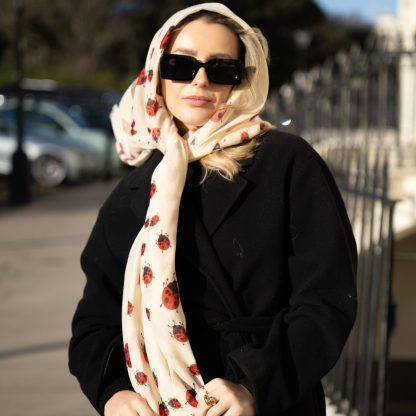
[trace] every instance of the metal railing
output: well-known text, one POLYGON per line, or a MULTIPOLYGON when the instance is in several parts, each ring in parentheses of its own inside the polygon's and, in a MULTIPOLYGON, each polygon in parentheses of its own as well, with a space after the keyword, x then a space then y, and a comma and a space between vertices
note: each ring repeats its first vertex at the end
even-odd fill
MULTIPOLYGON (((370 141, 377 141, 377 145, 381 145, 390 149, 390 161, 400 166, 403 156, 403 146, 407 143, 401 143, 400 130, 402 121, 400 115, 403 104, 399 93, 406 88, 403 84, 405 70, 407 82, 412 82, 408 87, 414 91, 411 106, 410 124, 414 124, 412 113, 416 112, 416 50, 403 50, 399 41, 393 43, 381 38, 375 37, 368 41, 368 49, 364 50, 354 45, 349 52, 339 52, 333 61, 328 61, 320 67, 313 68, 307 72, 295 72, 292 83, 283 85, 280 89, 271 93, 266 112, 276 121, 292 120, 287 129, 307 137, 313 145, 322 141, 335 138, 339 140, 363 144, 370 141)), ((415 127, 411 134, 416 134, 415 127)))
POLYGON ((357 242, 359 255, 357 276, 358 308, 356 323, 339 360, 336 366, 324 380, 326 395, 341 413, 348 415, 386 415, 387 391, 388 378, 387 369, 392 304, 391 293, 393 229, 392 224, 395 202, 389 198, 387 193, 388 177, 388 155, 381 150, 372 158, 368 152, 359 147, 333 148, 321 148, 321 153, 334 174, 344 199, 357 242))
POLYGON ((359 253, 357 278, 358 308, 357 320, 337 365, 323 380, 327 397, 340 413, 350 416, 386 415, 388 384, 389 340, 391 331, 393 306, 391 297, 394 200, 389 197, 389 170, 391 165, 402 166, 404 153, 400 140, 400 99, 399 95, 401 63, 404 56, 414 58, 416 79, 416 52, 403 51, 399 44, 393 45, 381 39, 373 38, 369 43, 369 49, 365 51, 355 46, 348 53, 339 53, 334 61, 325 63, 322 67, 295 74, 292 83, 283 86, 272 94, 265 115, 286 127, 280 127, 305 137, 317 149, 329 166, 342 193, 356 239, 359 253))

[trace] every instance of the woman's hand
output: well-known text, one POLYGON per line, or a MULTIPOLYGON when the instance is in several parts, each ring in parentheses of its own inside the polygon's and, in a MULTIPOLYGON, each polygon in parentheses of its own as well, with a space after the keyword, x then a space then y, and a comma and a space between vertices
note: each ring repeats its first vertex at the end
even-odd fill
POLYGON ((206 404, 204 398, 205 392, 202 388, 197 394, 196 398, 199 403, 194 416, 254 416, 254 399, 251 393, 243 386, 220 378, 215 378, 205 385, 207 394, 218 400, 217 404, 210 407, 206 404))
POLYGON ((145 399, 141 396, 133 391, 124 390, 116 393, 106 402, 104 409, 104 416, 109 416, 158 416, 150 407, 145 399))

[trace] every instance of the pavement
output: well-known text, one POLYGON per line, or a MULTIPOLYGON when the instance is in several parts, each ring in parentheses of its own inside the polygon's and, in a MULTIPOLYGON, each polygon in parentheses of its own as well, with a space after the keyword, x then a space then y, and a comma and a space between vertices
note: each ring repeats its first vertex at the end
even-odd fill
POLYGON ((70 324, 76 305, 82 294, 85 278, 79 265, 79 258, 95 220, 99 208, 118 180, 57 189, 41 195, 31 204, 18 208, 0 207, 0 416, 91 416, 97 414, 81 392, 78 382, 69 372, 67 364, 67 347, 70 336, 70 324))

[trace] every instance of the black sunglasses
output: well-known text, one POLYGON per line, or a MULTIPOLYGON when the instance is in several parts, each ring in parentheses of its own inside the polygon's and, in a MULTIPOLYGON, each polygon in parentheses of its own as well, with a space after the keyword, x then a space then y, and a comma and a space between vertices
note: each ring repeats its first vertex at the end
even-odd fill
POLYGON ((244 71, 244 66, 242 61, 238 59, 222 59, 216 58, 204 63, 191 56, 175 54, 164 54, 161 59, 160 66, 160 74, 161 78, 177 81, 192 81, 201 67, 205 68, 208 79, 213 83, 231 85, 237 85, 241 83, 244 71))

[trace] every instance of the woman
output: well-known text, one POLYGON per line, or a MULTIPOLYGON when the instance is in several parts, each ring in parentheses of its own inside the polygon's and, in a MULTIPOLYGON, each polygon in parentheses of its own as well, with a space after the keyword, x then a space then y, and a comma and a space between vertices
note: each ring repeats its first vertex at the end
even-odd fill
POLYGON ((107 415, 205 415, 214 416, 325 415, 325 405, 320 379, 335 364, 354 321, 356 302, 355 289, 356 247, 342 200, 326 165, 303 139, 276 131, 258 115, 265 103, 268 88, 267 45, 259 31, 251 28, 222 4, 208 3, 187 8, 172 16, 156 34, 149 49, 145 67, 113 112, 112 121, 121 158, 128 164, 140 166, 122 180, 102 208, 81 259, 87 278, 86 288, 75 314, 69 356, 69 367, 96 410, 107 415))

